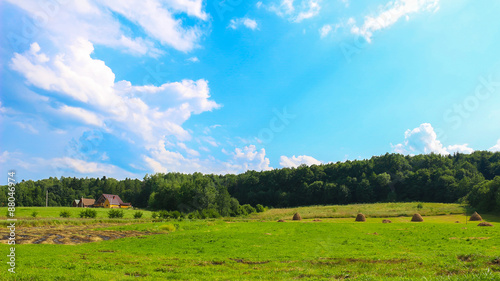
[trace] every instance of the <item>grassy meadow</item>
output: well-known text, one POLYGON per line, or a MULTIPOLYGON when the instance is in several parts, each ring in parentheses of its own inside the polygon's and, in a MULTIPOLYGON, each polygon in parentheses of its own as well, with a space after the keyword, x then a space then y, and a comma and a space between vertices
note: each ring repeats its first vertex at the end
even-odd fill
MULTIPOLYGON (((38 244, 24 244, 16 246, 17 263, 15 280, 162 280, 166 279, 189 280, 362 280, 500 280, 500 216, 482 214, 485 220, 493 223, 494 227, 479 227, 477 222, 466 222, 459 205, 453 204, 440 204, 422 203, 421 213, 434 212, 424 216, 424 223, 411 223, 410 217, 400 213, 408 211, 411 216, 418 203, 337 206, 323 206, 286 209, 274 209, 245 218, 235 218, 204 220, 172 220, 157 222, 142 220, 122 219, 121 223, 113 221, 81 226, 62 225, 45 227, 55 234, 75 228, 75 233, 84 236, 86 232, 139 233, 143 235, 105 241, 67 245, 57 245, 48 240, 38 244), (354 222, 351 212, 366 210, 367 222, 354 222), (291 216, 298 209, 304 219, 300 221, 292 221, 291 216), (393 223, 383 224, 381 219, 390 219, 393 223), (277 217, 287 222, 276 222, 277 217), (343 212, 344 217, 339 217, 339 212, 343 212)), ((0 280, 14 280, 7 272, 7 265, 3 262, 0 280)), ((16 235, 22 235, 23 231, 39 231, 42 227, 20 227, 16 235)), ((7 253, 9 245, 0 244, 0 253, 7 253)), ((47 210, 47 217, 54 210, 47 210)))

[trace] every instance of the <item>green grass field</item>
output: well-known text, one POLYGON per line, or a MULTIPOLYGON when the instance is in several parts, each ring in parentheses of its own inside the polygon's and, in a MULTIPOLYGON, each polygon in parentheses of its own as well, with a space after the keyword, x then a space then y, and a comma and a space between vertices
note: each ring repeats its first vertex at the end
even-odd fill
MULTIPOLYGON (((354 222, 350 214, 343 218, 326 217, 325 209, 343 211, 340 206, 311 207, 298 209, 311 217, 300 221, 291 221, 289 214, 297 209, 274 209, 252 217, 210 220, 149 222, 86 225, 87 231, 103 230, 110 231, 142 231, 144 236, 127 238, 74 245, 26 244, 16 246, 17 263, 15 280, 160 280, 167 279, 192 280, 323 280, 500 280, 500 217, 492 215, 483 215, 484 219, 493 223, 494 227, 478 227, 477 222, 465 224, 464 215, 459 214, 424 216, 423 223, 412 223, 409 216, 400 216, 400 210, 391 211, 396 206, 376 204, 343 206, 347 210, 358 211, 359 207, 375 210, 381 216, 369 215, 365 223, 354 222), (276 222, 275 218, 281 214, 287 221, 283 223, 276 222), (380 223, 386 217, 394 223, 386 224, 380 223), (394 216, 382 216, 384 208, 394 216), (319 216, 321 221, 312 221, 319 216)), ((7 271, 7 265, 2 261, 0 280, 14 280, 7 271)), ((0 244, 1 257, 8 253, 8 245, 0 244)), ((418 203, 405 203, 398 208, 410 209, 418 203)), ((459 206, 446 204, 445 213, 459 206)), ((423 203, 422 212, 426 207, 431 208, 431 203, 423 203)), ((441 212, 437 205, 432 205, 436 212, 441 212)), ((21 235, 24 228, 19 228, 17 234, 21 235)))
MULTIPOLYGON (((59 214, 63 211, 67 211, 71 213, 71 218, 79 218, 79 213, 85 208, 63 207, 16 207, 16 217, 21 218, 32 218, 32 212, 38 212, 36 218, 60 218, 59 214)), ((100 208, 91 208, 97 211, 97 218, 108 218, 108 213, 110 209, 100 208)), ((139 210, 129 209, 122 209, 124 212, 124 218, 133 218, 134 213, 139 210)), ((7 207, 0 207, 0 219, 6 219, 7 215, 7 207)), ((151 214, 152 212, 144 210, 140 210, 143 214, 143 218, 151 218, 151 214)))

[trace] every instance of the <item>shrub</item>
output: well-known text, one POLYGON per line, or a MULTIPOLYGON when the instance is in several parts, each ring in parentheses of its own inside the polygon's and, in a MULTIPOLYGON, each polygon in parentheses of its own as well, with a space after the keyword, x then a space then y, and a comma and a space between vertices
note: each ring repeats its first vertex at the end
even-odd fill
POLYGON ((123 218, 124 214, 123 210, 116 209, 112 209, 108 211, 108 217, 111 218, 123 218))
POLYGON ((176 219, 180 218, 182 214, 178 211, 177 210, 175 211, 170 212, 170 217, 176 219))
POLYGON ((189 219, 199 219, 200 217, 200 215, 198 211, 195 211, 190 213, 187 215, 188 220, 189 219))
POLYGON ((423 204, 422 203, 418 203, 417 208, 418 209, 422 209, 423 208, 423 204))
POLYGON ((158 217, 162 219, 167 219, 171 218, 171 216, 170 212, 163 210, 159 212, 158 217))
POLYGON ((244 204, 246 205, 241 206, 245 209, 246 213, 247 214, 251 214, 256 212, 256 209, 249 204, 244 204))
POLYGON ((158 213, 156 212, 152 212, 152 215, 151 215, 153 219, 159 218, 158 217, 158 213))
POLYGON ((97 216, 97 212, 96 210, 88 209, 84 209, 86 210, 82 210, 79 214, 80 218, 96 218, 97 216))
POLYGON ((35 218, 37 217, 38 213, 37 211, 33 211, 31 214, 32 217, 35 218))
POLYGON ((256 211, 259 213, 266 211, 266 209, 263 205, 259 204, 257 204, 256 207, 256 211))
POLYGON ((66 210, 62 211, 61 211, 59 215, 61 217, 65 218, 69 218, 71 215, 72 214, 68 211, 66 210))
POLYGON ((162 230, 170 232, 174 232, 176 229, 176 227, 174 225, 170 224, 167 224, 159 226, 159 229, 162 230))
POLYGON ((205 209, 201 211, 201 216, 203 219, 208 218, 217 218, 221 217, 217 210, 215 209, 205 209))
POLYGON ((134 214, 134 218, 137 219, 138 219, 142 218, 143 214, 142 212, 138 211, 137 210, 134 214))

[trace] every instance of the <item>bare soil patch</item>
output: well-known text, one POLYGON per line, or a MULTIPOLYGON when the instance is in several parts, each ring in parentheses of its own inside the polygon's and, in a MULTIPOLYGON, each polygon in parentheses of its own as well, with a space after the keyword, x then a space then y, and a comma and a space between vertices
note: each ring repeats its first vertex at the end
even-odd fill
MULTIPOLYGON (((139 231, 126 231, 104 230, 92 230, 97 227, 103 227, 111 225, 96 224, 98 225, 72 226, 57 226, 29 227, 20 227, 15 231, 20 234, 16 236, 16 244, 49 244, 70 245, 95 242, 100 241, 105 241, 129 237, 136 237, 155 234, 147 231, 143 232, 139 231)), ((6 244, 8 241, 8 235, 5 231, 0 231, 0 236, 2 239, 0 242, 6 244)))

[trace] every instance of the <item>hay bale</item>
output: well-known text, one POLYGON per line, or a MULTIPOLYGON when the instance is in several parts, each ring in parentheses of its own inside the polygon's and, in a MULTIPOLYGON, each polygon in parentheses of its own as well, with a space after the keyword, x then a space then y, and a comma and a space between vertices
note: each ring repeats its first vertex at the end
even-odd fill
POLYGON ((281 219, 276 222, 286 222, 282 219, 281 219))
POLYGON ((486 222, 482 222, 477 225, 479 226, 494 226, 490 223, 486 222))
POLYGON ((420 214, 416 213, 415 213, 412 218, 411 221, 414 222, 422 222, 424 221, 422 216, 420 214))
POLYGON ((293 217, 293 220, 301 220, 302 219, 299 213, 295 213, 293 217))
POLYGON ((473 215, 471 215, 471 218, 470 216, 469 221, 482 221, 482 217, 476 212, 475 211, 473 215))
POLYGON ((455 221, 455 223, 460 223, 460 221, 455 221))
POLYGON ((387 219, 385 219, 381 222, 384 223, 392 223, 392 221, 387 219))
POLYGON ((366 218, 364 214, 360 213, 359 213, 356 218, 355 221, 358 222, 365 222, 366 220, 366 218))

